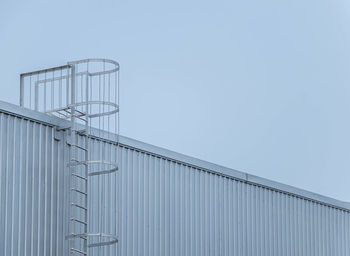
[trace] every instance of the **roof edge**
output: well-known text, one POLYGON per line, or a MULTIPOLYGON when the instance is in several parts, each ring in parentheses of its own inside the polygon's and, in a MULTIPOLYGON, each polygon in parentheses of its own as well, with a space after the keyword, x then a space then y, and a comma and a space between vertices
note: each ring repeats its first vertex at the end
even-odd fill
MULTIPOLYGON (((179 153, 163 148, 149 144, 130 138, 124 136, 120 136, 120 143, 125 146, 133 148, 137 150, 142 151, 173 160, 174 161, 185 164, 217 174, 245 182, 255 185, 260 186, 301 198, 327 205, 331 207, 339 208, 343 210, 350 211, 350 203, 342 201, 315 193, 278 182, 263 178, 243 172, 222 166, 209 162, 179 153)), ((6 113, 22 117, 31 120, 40 122, 52 126, 66 126, 69 121, 52 116, 2 101, 0 101, 0 112, 6 113)))

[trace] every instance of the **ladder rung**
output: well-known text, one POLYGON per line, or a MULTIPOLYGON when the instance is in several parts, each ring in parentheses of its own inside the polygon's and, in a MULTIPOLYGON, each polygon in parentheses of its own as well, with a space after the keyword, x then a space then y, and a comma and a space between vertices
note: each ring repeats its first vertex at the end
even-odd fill
POLYGON ((71 251, 84 255, 87 255, 87 253, 76 249, 75 248, 71 248, 70 247, 71 251))
POLYGON ((82 115, 86 115, 86 113, 81 111, 77 109, 75 109, 75 113, 76 112, 82 115))
POLYGON ((87 196, 87 193, 82 191, 75 188, 72 188, 71 190, 82 194, 86 196, 87 196))
POLYGON ((72 116, 78 118, 80 118, 86 116, 86 114, 81 112, 82 113, 75 114, 70 116, 72 116))
POLYGON ((69 163, 67 165, 68 167, 72 167, 80 165, 87 165, 87 163, 83 160, 79 161, 81 160, 73 159, 71 159, 69 163))
POLYGON ((86 116, 86 113, 76 110, 74 111, 78 113, 76 114, 77 113, 73 114, 70 112, 69 115, 70 113, 70 117, 74 117, 79 119, 85 122, 88 122, 88 119, 84 119, 82 118, 86 116))
POLYGON ((69 219, 72 221, 74 221, 80 223, 84 225, 87 225, 87 223, 81 220, 73 218, 69 219))
POLYGON ((71 239, 79 238, 85 240, 87 240, 87 237, 83 236, 82 234, 78 235, 74 233, 72 233, 68 236, 66 236, 66 238, 71 239))
POLYGON ((75 144, 71 144, 70 146, 78 148, 82 150, 87 151, 87 149, 81 146, 75 144))
POLYGON ((83 206, 73 203, 70 204, 73 206, 75 206, 82 209, 87 211, 87 208, 83 206))
POLYGON ((73 173, 72 176, 74 176, 78 178, 82 179, 86 181, 88 179, 84 177, 73 173))
POLYGON ((71 130, 74 131, 79 134, 84 134, 82 135, 86 134, 86 130, 84 129, 80 129, 82 130, 71 130))

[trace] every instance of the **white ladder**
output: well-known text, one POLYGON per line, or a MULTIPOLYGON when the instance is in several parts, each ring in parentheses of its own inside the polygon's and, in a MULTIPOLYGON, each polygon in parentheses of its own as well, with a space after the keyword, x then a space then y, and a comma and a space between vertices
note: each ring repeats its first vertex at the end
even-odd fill
POLYGON ((69 125, 61 128, 67 131, 70 136, 68 143, 70 147, 66 170, 69 171, 69 197, 65 199, 68 207, 65 235, 69 245, 69 255, 88 255, 89 248, 98 247, 89 251, 100 251, 107 246, 117 243, 117 226, 111 227, 102 226, 104 208, 113 205, 103 201, 102 196, 103 191, 100 186, 91 188, 87 186, 96 186, 95 178, 102 182, 101 175, 109 175, 118 171, 119 117, 119 65, 116 61, 105 59, 87 59, 70 62, 65 65, 24 73, 20 77, 20 105, 31 109, 62 118, 69 121, 69 125), (96 156, 97 160, 88 158, 95 158, 89 154, 89 141, 94 140, 102 142, 106 140, 106 135, 108 141, 116 146, 116 157, 107 161, 104 156, 96 156), (96 201, 92 195, 89 199, 89 190, 98 194, 99 198, 96 201), (98 207, 102 204, 97 215, 92 209, 98 207), (100 224, 94 225, 96 218, 100 224), (89 225, 89 219, 94 220, 89 225))
POLYGON ((75 67, 72 65, 71 87, 72 85, 71 96, 71 106, 66 111, 70 115, 71 123, 70 130, 71 140, 70 144, 69 161, 68 165, 70 170, 70 190, 69 205, 70 209, 69 224, 69 249, 71 255, 88 255, 88 179, 89 165, 88 167, 89 159, 89 138, 88 134, 89 128, 88 105, 84 106, 86 107, 85 112, 80 111, 75 108, 75 67), (76 119, 78 119, 85 123, 85 129, 79 130, 76 119), (83 146, 79 141, 79 137, 82 137, 83 141, 83 146))

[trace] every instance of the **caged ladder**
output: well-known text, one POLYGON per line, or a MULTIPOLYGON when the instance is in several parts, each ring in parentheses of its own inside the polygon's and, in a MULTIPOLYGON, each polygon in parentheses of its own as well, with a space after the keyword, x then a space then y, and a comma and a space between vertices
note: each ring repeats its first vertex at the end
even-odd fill
POLYGON ((115 175, 118 168, 119 122, 119 64, 115 61, 103 59, 88 59, 70 62, 67 65, 38 71, 21 74, 21 90, 20 105, 63 118, 68 121, 63 129, 67 130, 68 137, 67 142, 69 148, 69 159, 67 165, 69 171, 68 220, 68 228, 66 238, 69 242, 69 255, 86 255, 90 254, 105 255, 110 254, 112 250, 106 250, 107 247, 117 243, 116 228, 109 230, 103 223, 104 212, 108 206, 108 201, 103 199, 104 175, 115 175), (115 157, 109 160, 104 158, 103 154, 101 139, 112 141, 116 144, 115 157), (100 152, 97 157, 92 154, 89 149, 93 140, 99 141, 100 152), (29 99, 24 102, 24 95, 29 95, 29 99), (90 190, 94 194, 97 190, 97 195, 90 195, 90 190), (88 221, 93 221, 95 225, 90 225, 88 221))

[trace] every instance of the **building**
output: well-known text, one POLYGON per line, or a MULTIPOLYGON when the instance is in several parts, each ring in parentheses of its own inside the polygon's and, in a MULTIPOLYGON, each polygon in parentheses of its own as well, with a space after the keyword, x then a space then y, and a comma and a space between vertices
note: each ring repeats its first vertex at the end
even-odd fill
MULTIPOLYGON (((208 255, 271 256, 350 256, 350 204, 200 160, 121 136, 115 135, 92 123, 88 133, 73 134, 72 121, 0 101, 0 255, 109 255, 132 255, 153 256, 174 255, 179 256, 208 255), (86 227, 83 223, 81 229, 97 236, 70 236, 72 226, 72 196, 72 166, 71 162, 74 143, 82 147, 87 140, 89 145, 89 159, 103 159, 102 166, 110 165, 110 170, 115 169, 111 163, 118 162, 118 170, 96 175, 88 180, 88 191, 86 227), (118 239, 114 243, 114 233, 118 239), (112 235, 103 237, 102 233, 112 235)), ((73 199, 83 204, 84 196, 73 199)), ((76 153, 82 158, 84 153, 76 153)), ((82 125, 76 120, 77 127, 82 125)))

